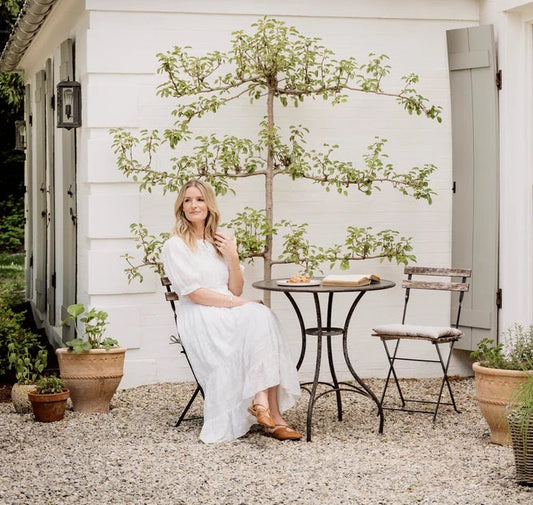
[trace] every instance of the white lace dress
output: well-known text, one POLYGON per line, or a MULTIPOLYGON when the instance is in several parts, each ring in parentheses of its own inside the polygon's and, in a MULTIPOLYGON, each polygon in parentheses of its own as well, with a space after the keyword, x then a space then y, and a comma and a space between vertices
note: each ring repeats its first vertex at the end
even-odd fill
POLYGON ((246 410, 257 392, 279 384, 278 401, 282 412, 290 408, 301 394, 295 364, 291 358, 287 339, 282 333, 278 320, 269 308, 261 304, 253 302, 238 307, 226 308, 194 304, 186 295, 201 287, 228 294, 228 267, 210 243, 198 240, 196 252, 192 252, 180 238, 173 236, 163 245, 162 256, 165 271, 180 299, 177 305, 178 331, 198 381, 205 393, 204 410, 204 422, 199 439, 207 443, 236 439, 245 434, 256 421, 246 410))

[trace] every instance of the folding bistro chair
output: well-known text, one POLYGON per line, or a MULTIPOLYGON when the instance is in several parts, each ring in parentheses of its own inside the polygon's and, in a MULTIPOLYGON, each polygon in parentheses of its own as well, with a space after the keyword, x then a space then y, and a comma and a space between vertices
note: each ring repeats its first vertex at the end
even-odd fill
MULTIPOLYGON (((175 302, 179 300, 178 294, 172 290, 170 281, 168 277, 162 275, 161 280, 162 285, 166 288, 165 299, 170 302, 173 313, 174 320, 176 324, 176 336, 171 334, 170 338, 171 344, 177 344, 181 346, 181 351, 185 356, 195 380, 197 386, 189 401, 176 422, 174 427, 179 427, 193 403, 199 393, 204 396, 203 391, 196 378, 195 374, 177 331, 177 315, 175 302)), ((200 416, 187 419, 189 420, 202 418, 200 416)))
POLYGON ((407 267, 403 271, 407 276, 402 285, 405 290, 405 294, 402 323, 385 325, 374 328, 373 336, 379 337, 383 343, 389 364, 389 368, 381 399, 383 408, 413 412, 433 414, 433 422, 435 422, 440 405, 451 405, 459 414, 448 377, 448 370, 454 345, 464 333, 458 329, 464 293, 469 290, 469 284, 465 282, 471 275, 471 269, 457 269, 418 267, 407 267), (422 290, 432 290, 449 291, 458 294, 457 314, 454 327, 419 326, 405 323, 407 307, 410 298, 410 294, 413 289, 422 290), (406 361, 436 363, 440 364, 443 376, 438 397, 435 401, 405 398, 401 388, 395 368, 396 361, 406 361), (435 347, 438 359, 420 359, 412 357, 398 355, 400 341, 406 339, 429 341, 435 347), (384 407, 383 402, 392 376, 402 404, 401 408, 384 407), (444 282, 432 280, 413 280, 413 276, 460 277, 462 282, 444 282), (435 404, 434 410, 428 410, 410 409, 405 406, 407 402, 423 404, 435 404), (445 385, 448 389, 451 402, 443 402, 442 397, 445 385), (445 344, 449 344, 448 354, 442 353, 440 347, 445 344))

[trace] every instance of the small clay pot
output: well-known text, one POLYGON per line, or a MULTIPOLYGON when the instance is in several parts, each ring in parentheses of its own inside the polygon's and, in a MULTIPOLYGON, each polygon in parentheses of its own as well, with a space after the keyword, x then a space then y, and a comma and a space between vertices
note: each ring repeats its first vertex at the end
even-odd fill
POLYGON ((28 397, 31 403, 36 421, 43 422, 55 422, 63 419, 66 407, 67 400, 70 394, 69 389, 64 389, 62 393, 46 394, 37 394, 36 392, 28 393, 28 397))

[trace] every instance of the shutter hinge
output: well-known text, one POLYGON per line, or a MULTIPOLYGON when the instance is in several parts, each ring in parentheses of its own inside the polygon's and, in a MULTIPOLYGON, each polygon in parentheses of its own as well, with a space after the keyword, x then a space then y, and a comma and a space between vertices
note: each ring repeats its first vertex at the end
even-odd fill
POLYGON ((56 287, 56 273, 53 273, 51 277, 51 287, 55 289, 56 287))
POLYGON ((50 106, 52 110, 55 110, 55 95, 52 95, 50 99, 50 106))
POLYGON ((31 127, 33 123, 32 122, 32 115, 29 115, 29 124, 31 127))
POLYGON ((32 268, 33 266, 33 255, 31 255, 29 261, 29 267, 32 268))
POLYGON ((499 287, 496 293, 496 305, 498 309, 501 309, 502 307, 502 289, 500 288, 499 287))
POLYGON ((456 191, 456 181, 453 181, 452 190, 452 191, 455 195, 456 191))
POLYGON ((498 90, 501 90, 502 88, 502 71, 501 69, 496 72, 496 85, 498 90))

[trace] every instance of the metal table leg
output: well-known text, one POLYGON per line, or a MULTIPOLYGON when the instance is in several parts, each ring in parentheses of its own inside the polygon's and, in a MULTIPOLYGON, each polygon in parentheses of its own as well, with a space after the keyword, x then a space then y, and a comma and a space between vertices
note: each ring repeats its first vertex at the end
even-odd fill
POLYGON ((306 429, 306 440, 311 442, 312 434, 312 419, 313 411, 316 401, 322 396, 334 392, 336 393, 337 413, 338 420, 342 421, 343 416, 341 391, 354 392, 368 397, 375 402, 378 408, 378 414, 380 418, 379 433, 383 433, 384 417, 383 410, 380 401, 371 390, 357 374, 349 358, 347 343, 349 325, 355 309, 365 292, 361 291, 352 304, 347 314, 343 328, 336 328, 331 325, 333 300, 333 293, 328 294, 327 322, 325 329, 322 324, 322 313, 318 293, 313 293, 316 315, 317 327, 306 329, 301 312, 296 302, 289 292, 285 292, 295 311, 299 321, 302 337, 302 344, 297 366, 299 370, 305 356, 307 335, 317 336, 317 346, 314 377, 312 382, 302 383, 301 386, 308 391, 310 395, 308 403, 306 429), (342 335, 343 354, 347 366, 357 385, 344 382, 338 382, 336 374, 332 349, 332 336, 342 335), (320 374, 323 340, 324 335, 326 339, 329 369, 333 383, 320 382, 320 374), (329 389, 317 395, 318 384, 326 385, 329 389))

